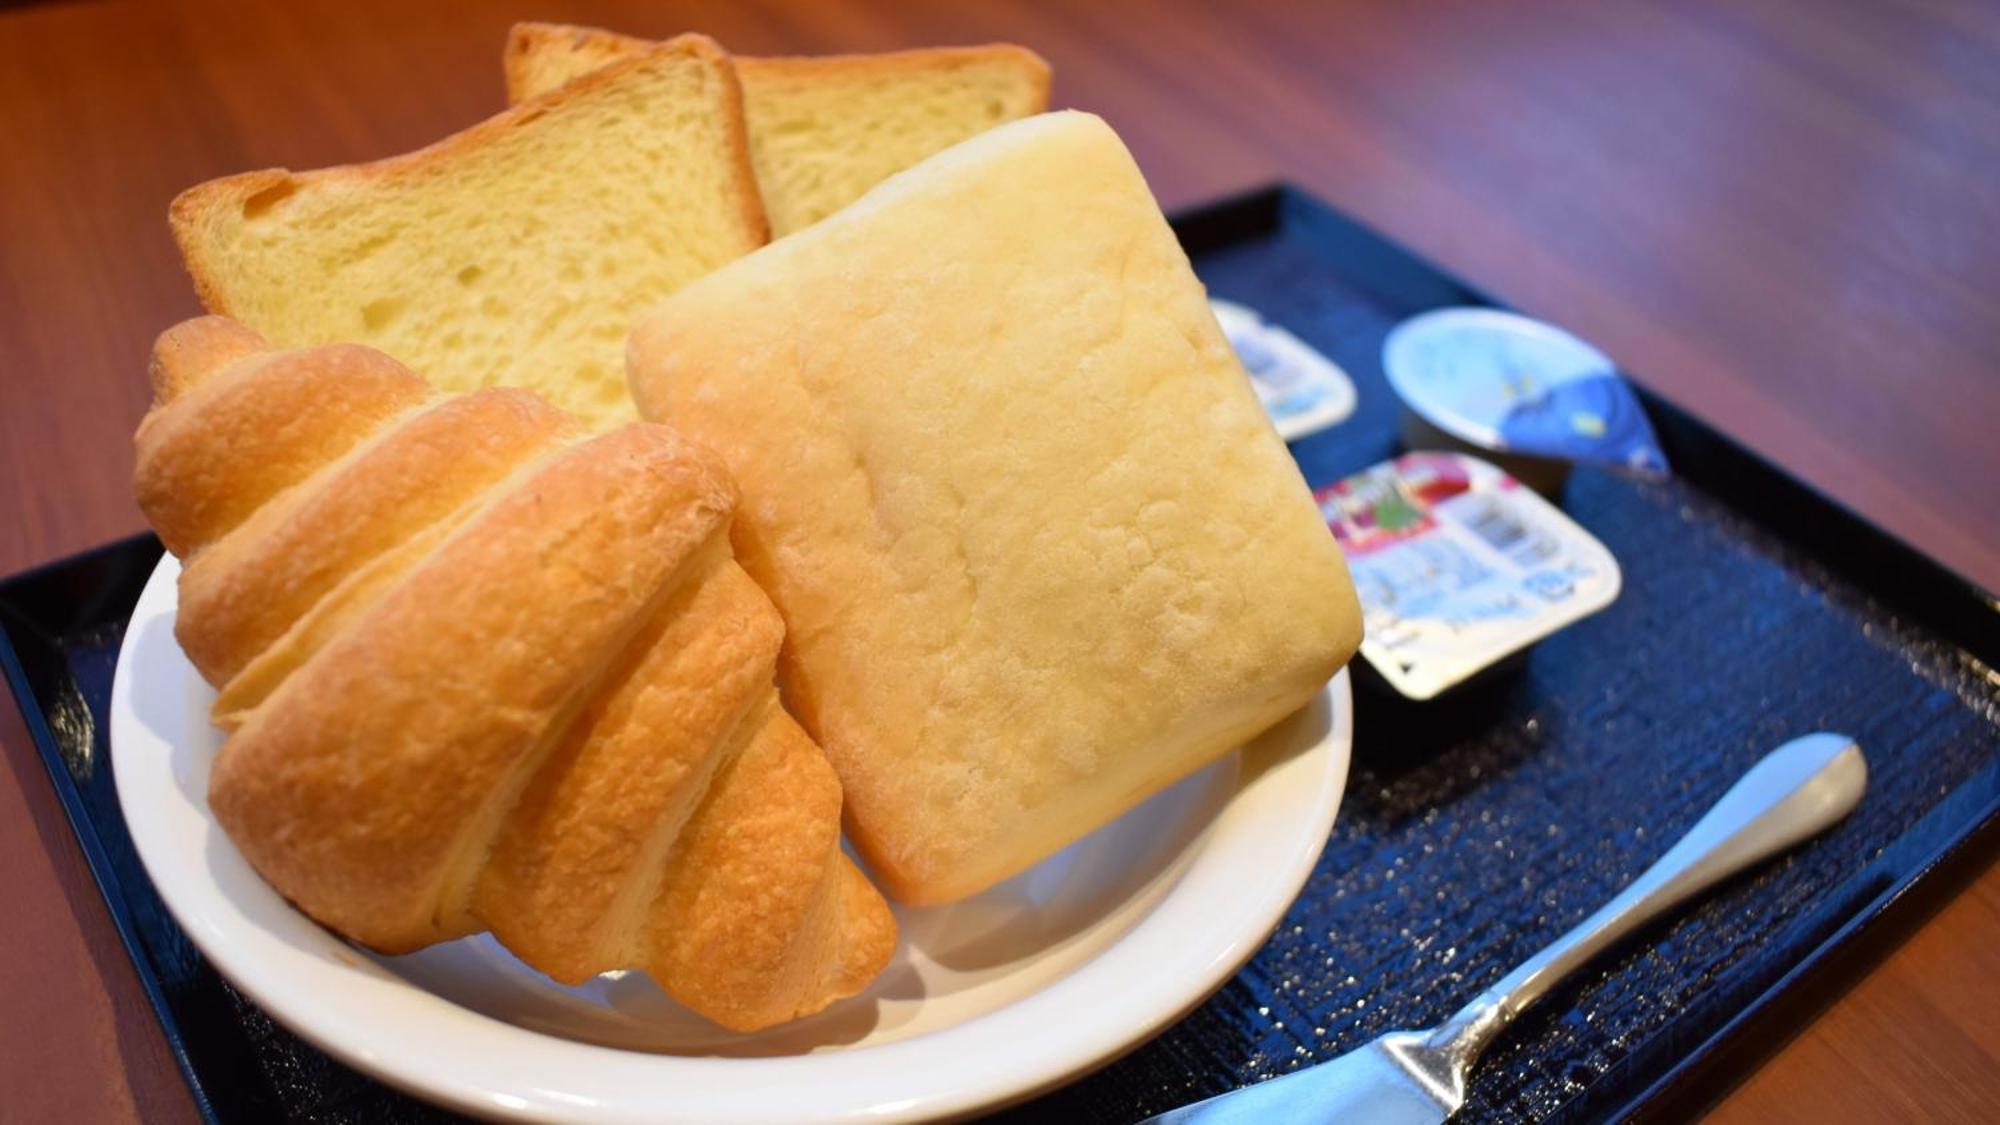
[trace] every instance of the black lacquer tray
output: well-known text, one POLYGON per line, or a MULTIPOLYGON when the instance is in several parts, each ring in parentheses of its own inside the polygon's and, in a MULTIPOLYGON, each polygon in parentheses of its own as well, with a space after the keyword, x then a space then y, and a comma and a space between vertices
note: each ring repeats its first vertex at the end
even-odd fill
MULTIPOLYGON (((1352 774, 1338 824, 1302 895, 1252 962, 1200 1009, 1118 1062, 1009 1113, 1024 1119, 1126 1121, 1336 1055, 1388 1029, 1431 1025, 1597 905, 1648 864, 1759 754, 1796 733, 1829 728, 1856 736, 1870 758, 1870 791, 1849 821, 1778 862, 1744 877, 1599 962, 1520 1021, 1479 1068, 1465 1119, 1506 1121, 1676 1114, 1714 1085, 1700 1080, 1739 1046, 1795 1025, 1801 1011, 2000 838, 2000 612, 1988 598, 1655 397, 1645 402, 1678 475, 1651 483, 1582 467, 1569 480, 1561 504, 1619 557, 1625 584, 1617 604, 1535 647, 1520 672, 1422 707, 1361 691, 1352 774)), ((134 854, 114 797, 105 731, 111 675, 125 620, 161 548, 142 536, 0 583, 0 660, 88 860, 201 1108, 212 1120, 413 1121, 445 1117, 325 1058, 232 992, 167 916, 134 854)), ((1395 453, 1397 408, 1378 367, 1382 337, 1400 319, 1439 305, 1494 303, 1301 193, 1273 188, 1183 216, 1175 225, 1212 293, 1256 308, 1344 365, 1361 393, 1353 418, 1292 448, 1308 479, 1318 486, 1395 453)))

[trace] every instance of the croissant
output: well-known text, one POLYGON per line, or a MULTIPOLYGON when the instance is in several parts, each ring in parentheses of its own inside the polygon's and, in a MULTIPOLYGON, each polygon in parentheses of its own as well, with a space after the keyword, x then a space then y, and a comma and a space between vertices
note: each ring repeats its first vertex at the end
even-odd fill
POLYGON ((350 344, 274 352, 259 335, 227 318, 204 317, 168 329, 152 354, 154 404, 136 434, 138 501, 167 548, 183 560, 176 635, 195 668, 219 691, 212 716, 228 735, 212 768, 209 801, 219 823, 268 883, 325 926, 377 951, 400 953, 486 929, 526 963, 566 984, 619 968, 641 968, 684 1005, 731 1029, 750 1031, 810 1013, 861 989, 886 965, 897 937, 886 903, 839 847, 841 789, 821 750, 781 708, 772 679, 783 627, 770 602, 733 559, 726 536, 736 488, 717 460, 662 425, 634 424, 592 436, 573 418, 525 391, 497 388, 446 398, 386 354, 350 344))

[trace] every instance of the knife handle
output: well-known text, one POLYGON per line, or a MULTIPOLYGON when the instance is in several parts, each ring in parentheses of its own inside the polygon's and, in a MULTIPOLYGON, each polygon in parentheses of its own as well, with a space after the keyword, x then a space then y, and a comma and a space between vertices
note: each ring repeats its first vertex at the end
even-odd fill
POLYGON ((1609 902, 1487 989, 1428 1036, 1425 1047, 1444 1056, 1461 1075, 1497 1035, 1560 980, 1611 945, 1678 904, 1756 862, 1789 848, 1841 819, 1857 804, 1866 784, 1866 763, 1858 746, 1846 736, 1819 732, 1795 739, 1770 752, 1746 773, 1668 852, 1609 902))

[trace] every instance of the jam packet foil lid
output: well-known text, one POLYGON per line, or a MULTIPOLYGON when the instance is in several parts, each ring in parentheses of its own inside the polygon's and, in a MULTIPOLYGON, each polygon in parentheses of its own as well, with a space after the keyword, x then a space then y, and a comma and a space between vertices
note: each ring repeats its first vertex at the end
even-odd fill
POLYGON ((1613 465, 1647 474, 1665 474, 1668 465, 1637 396, 1602 352, 1558 327, 1497 309, 1465 307, 1434 310, 1401 323, 1386 338, 1383 354, 1385 376, 1408 407, 1435 428, 1477 449, 1613 465))
POLYGON ((1283 440, 1291 442, 1336 424, 1352 414, 1357 401, 1354 383, 1342 368, 1285 329, 1265 320, 1258 312, 1242 305, 1213 298, 1210 303, 1232 346, 1247 371, 1258 396, 1283 440))
POLYGON ((1411 453, 1346 478, 1315 493, 1323 515, 1344 550, 1364 614, 1363 658, 1400 694, 1415 700, 1431 699, 1559 629, 1612 603, 1621 587, 1621 569, 1605 547, 1552 504, 1489 463, 1457 453, 1411 453))

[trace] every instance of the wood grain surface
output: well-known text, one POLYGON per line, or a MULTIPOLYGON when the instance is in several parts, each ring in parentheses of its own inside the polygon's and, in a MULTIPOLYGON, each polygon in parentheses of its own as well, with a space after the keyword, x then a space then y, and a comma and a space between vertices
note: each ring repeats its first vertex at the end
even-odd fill
MULTIPOLYGON (((1936 2, 1820 3, 1810 0, 1372 4, 928 4, 915 0, 774 3, 110 2, 13 6, 0 16, 0 574, 142 529, 129 492, 130 434, 145 406, 144 359, 153 334, 198 309, 163 223, 173 193, 205 178, 258 166, 310 167, 387 155, 425 144, 502 106, 498 48, 515 18, 591 22, 645 35, 702 29, 743 53, 804 53, 1008 39, 1035 47, 1056 66, 1056 102, 1101 112, 1123 133, 1168 209, 1283 177, 1299 183, 1485 288, 1590 338, 1660 391, 1990 590, 2000 579, 2000 6, 1936 2)), ((193 1110, 30 746, 10 708, 0 708, 0 887, 0 1120, 188 1120, 193 1110)), ((1990 871, 1716 1106, 1729 1121, 1991 1120, 2000 1115, 2000 868, 1990 871)))

